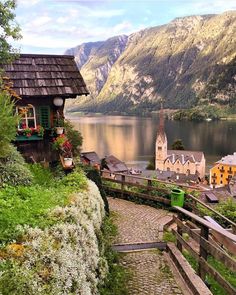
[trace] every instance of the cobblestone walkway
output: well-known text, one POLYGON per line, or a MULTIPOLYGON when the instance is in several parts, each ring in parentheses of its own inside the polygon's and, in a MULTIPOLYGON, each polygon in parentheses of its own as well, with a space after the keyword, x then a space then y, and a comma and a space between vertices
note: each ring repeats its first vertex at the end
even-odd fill
POLYGON ((160 241, 162 238, 163 225, 166 220, 171 218, 172 214, 165 210, 159 209, 158 210, 152 207, 144 205, 138 205, 132 202, 120 199, 109 198, 109 204, 111 211, 114 211, 117 215, 116 222, 119 229, 119 234, 117 238, 116 243, 132 243, 149 242, 153 242, 160 241))
POLYGON ((130 295, 139 295, 143 294, 152 295, 169 295, 182 294, 178 286, 175 281, 171 272, 162 254, 157 250, 150 250, 147 251, 128 253, 123 256, 121 264, 125 266, 130 272, 131 279, 129 280, 127 285, 128 289, 130 295))
MULTIPOLYGON (((182 293, 173 276, 162 253, 157 250, 147 250, 143 251, 139 251, 122 254, 121 264, 130 271, 130 278, 127 284, 128 292, 129 295, 141 295, 145 294, 150 295, 169 295, 182 294, 182 293)), ((168 217, 169 213, 168 211, 156 209, 148 206, 135 204, 124 200, 109 198, 110 211, 115 212, 115 221, 118 227, 119 233, 116 243, 134 243, 156 241, 160 240, 160 234, 158 233, 158 229, 162 229, 162 221, 168 217)))

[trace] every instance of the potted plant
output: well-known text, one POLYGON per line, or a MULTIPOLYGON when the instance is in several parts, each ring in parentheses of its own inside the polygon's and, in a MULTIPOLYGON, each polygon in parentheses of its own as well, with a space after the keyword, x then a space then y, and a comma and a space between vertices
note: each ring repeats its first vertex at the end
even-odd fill
POLYGON ((64 158, 64 163, 65 167, 71 167, 73 165, 72 150, 72 146, 70 142, 68 141, 70 140, 66 140, 62 145, 61 147, 61 151, 64 158))
POLYGON ((57 115, 56 122, 55 131, 57 135, 59 135, 63 134, 64 130, 64 119, 62 118, 60 118, 60 114, 57 110, 57 115))
POLYGON ((63 133, 53 140, 53 149, 59 151, 59 153, 63 158, 64 166, 66 167, 70 167, 73 165, 72 150, 72 145, 68 139, 63 133))
POLYGON ((36 129, 37 134, 39 137, 43 137, 45 129, 44 131, 44 128, 42 126, 38 125, 36 129))
POLYGON ((33 128, 30 128, 26 127, 25 129, 24 127, 23 133, 27 138, 31 137, 33 132, 33 128))

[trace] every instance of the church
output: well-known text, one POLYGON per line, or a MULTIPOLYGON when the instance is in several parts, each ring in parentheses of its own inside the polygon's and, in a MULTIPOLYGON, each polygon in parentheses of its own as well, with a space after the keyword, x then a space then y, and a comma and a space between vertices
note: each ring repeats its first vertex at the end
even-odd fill
POLYGON ((179 174, 192 175, 198 175, 199 178, 203 179, 205 175, 205 160, 204 153, 199 151, 172 150, 168 150, 167 147, 168 142, 166 134, 164 130, 164 124, 163 109, 161 109, 160 116, 159 130, 157 134, 155 152, 155 169, 162 171, 170 171, 175 172, 179 174))

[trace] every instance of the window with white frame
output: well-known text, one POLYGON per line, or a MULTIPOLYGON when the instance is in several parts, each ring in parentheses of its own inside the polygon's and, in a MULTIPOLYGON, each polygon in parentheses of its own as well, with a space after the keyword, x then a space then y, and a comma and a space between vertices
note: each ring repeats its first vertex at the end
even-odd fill
POLYGON ((16 109, 18 115, 20 115, 20 118, 18 128, 20 130, 27 128, 36 128, 36 119, 35 110, 34 106, 30 105, 26 106, 17 106, 16 109))

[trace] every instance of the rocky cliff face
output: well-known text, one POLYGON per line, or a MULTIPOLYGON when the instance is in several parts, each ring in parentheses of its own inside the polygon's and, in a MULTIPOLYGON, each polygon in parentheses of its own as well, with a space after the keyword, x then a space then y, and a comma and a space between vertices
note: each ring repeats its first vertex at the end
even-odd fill
MULTIPOLYGON (((236 100, 232 95, 235 91, 236 24, 236 12, 227 12, 220 15, 190 16, 190 17, 178 18, 166 25, 150 28, 130 35, 111 38, 102 44, 88 55, 86 62, 82 66, 81 71, 91 93, 90 98, 79 100, 76 107, 90 111, 128 111, 135 112, 141 110, 151 111, 159 108, 160 100, 163 99, 165 107, 176 108, 186 108, 197 104, 203 99, 210 101, 227 102, 228 98, 228 89, 231 93, 231 102, 236 100), (214 84, 218 91, 211 91, 211 84, 214 84), (219 82, 218 75, 222 76, 219 82)), ((75 55, 81 61, 83 54, 75 55)))

